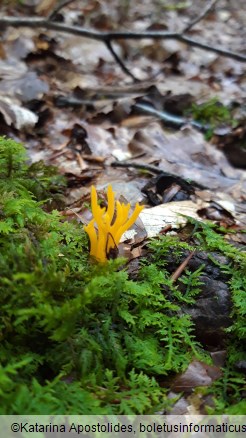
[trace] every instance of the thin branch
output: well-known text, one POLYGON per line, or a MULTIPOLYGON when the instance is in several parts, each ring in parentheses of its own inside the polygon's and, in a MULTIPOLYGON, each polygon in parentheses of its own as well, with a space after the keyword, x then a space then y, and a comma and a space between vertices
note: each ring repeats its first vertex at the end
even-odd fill
MULTIPOLYGON (((191 46, 200 48, 200 49, 216 53, 222 56, 234 59, 241 62, 246 62, 246 56, 232 51, 205 44, 187 37, 181 33, 156 31, 136 32, 100 32, 93 30, 88 30, 78 26, 65 25, 65 24, 52 21, 38 17, 21 17, 17 18, 13 17, 2 17, 0 20, 0 28, 4 29, 10 26, 17 28, 19 27, 40 28, 77 35, 83 37, 92 39, 103 42, 105 44, 121 67, 123 69, 123 62, 117 58, 115 53, 110 44, 111 41, 121 39, 151 39, 157 40, 158 39, 171 39, 183 42, 191 46)), ((129 75, 129 71, 124 65, 124 72, 129 75)))
POLYGON ((127 161, 115 161, 111 163, 111 167, 129 168, 133 168, 147 171, 156 175, 160 175, 175 178, 178 184, 182 186, 185 182, 202 190, 208 189, 204 186, 200 184, 195 181, 189 179, 189 182, 187 181, 183 178, 172 173, 167 172, 162 169, 159 168, 159 167, 142 163, 133 162, 127 161))
POLYGON ((215 6, 218 1, 219 0, 212 0, 204 9, 199 16, 198 16, 193 20, 183 29, 182 34, 183 34, 191 29, 196 24, 202 20, 213 10, 215 6))
POLYGON ((195 120, 190 119, 186 119, 186 118, 174 115, 165 111, 159 111, 154 108, 148 104, 143 103, 139 102, 134 105, 134 108, 136 108, 146 113, 147 114, 158 117, 161 120, 167 124, 171 125, 172 126, 181 127, 187 125, 189 125, 201 131, 205 132, 210 129, 210 125, 206 124, 206 125, 199 122, 195 120))
POLYGON ((237 61, 245 63, 246 61, 246 56, 229 50, 223 49, 213 46, 213 47, 209 45, 202 43, 180 34, 180 35, 175 38, 176 39, 185 43, 191 46, 200 48, 200 49, 216 53, 222 56, 237 60, 237 61))
POLYGON ((114 49, 110 40, 106 41, 105 42, 105 43, 108 49, 115 60, 120 66, 122 70, 123 71, 130 77, 132 78, 134 82, 140 82, 139 79, 136 78, 125 65, 118 55, 114 49))
POLYGON ((104 42, 108 39, 106 33, 98 32, 99 31, 88 30, 78 26, 73 26, 48 20, 41 17, 17 17, 19 18, 11 17, 0 17, 0 28, 6 28, 11 26, 17 28, 25 27, 32 28, 36 29, 41 28, 49 30, 54 30, 54 31, 67 33, 75 35, 104 42))
POLYGON ((171 276, 171 278, 173 281, 174 282, 180 277, 184 270, 187 266, 190 260, 194 255, 196 251, 197 250, 193 250, 181 264, 171 276))
POLYGON ((111 163, 111 165, 112 167, 131 168, 131 167, 136 169, 145 170, 149 172, 157 175, 161 174, 167 176, 176 176, 169 173, 168 173, 161 169, 156 166, 146 164, 142 163, 135 163, 137 162, 132 163, 129 161, 115 161, 111 163))
POLYGON ((52 21, 60 11, 62 9, 70 4, 76 0, 64 0, 60 2, 59 2, 57 6, 56 6, 48 17, 48 20, 52 21))

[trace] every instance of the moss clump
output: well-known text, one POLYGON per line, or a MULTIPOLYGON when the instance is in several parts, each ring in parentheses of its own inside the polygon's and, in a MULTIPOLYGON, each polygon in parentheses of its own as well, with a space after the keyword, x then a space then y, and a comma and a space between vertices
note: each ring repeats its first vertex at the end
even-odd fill
POLYGON ((212 138, 215 128, 221 125, 228 125, 235 129, 238 123, 233 117, 232 110, 227 107, 220 102, 217 97, 215 97, 199 105, 197 104, 193 104, 191 110, 187 113, 192 115, 193 118, 198 121, 206 127, 207 125, 207 128, 205 136, 208 141, 212 138))
POLYGON ((163 276, 154 265, 142 269, 138 283, 131 281, 124 270, 119 270, 119 261, 108 263, 105 267, 92 265, 88 259, 88 240, 80 224, 64 221, 58 211, 47 212, 44 200, 51 191, 55 193, 57 185, 57 176, 41 164, 27 166, 24 147, 10 140, 0 139, 0 146, 0 200, 0 268, 1 272, 0 287, 1 314, 0 325, 1 347, 0 409, 2 414, 87 413, 142 413, 153 412, 159 405, 166 406, 165 390, 160 388, 155 377, 165 374, 170 370, 177 371, 185 368, 194 353, 194 343, 191 335, 192 325, 186 316, 177 319, 178 305, 170 303, 162 292, 163 276), (44 190, 39 189, 45 184, 44 190))
MULTIPOLYGON (((88 254, 88 239, 80 224, 65 221, 57 210, 50 210, 48 199, 60 194, 63 182, 53 169, 47 168, 41 163, 31 166, 27 165, 24 147, 10 140, 0 139, 0 304, 1 308, 0 325, 0 414, 151 414, 170 405, 166 392, 158 383, 169 373, 185 370, 194 356, 204 359, 206 355, 194 340, 192 322, 180 309, 181 297, 164 267, 160 270, 161 261, 170 247, 170 241, 157 241, 152 245, 153 263, 143 263, 136 282, 130 279, 120 260, 110 261, 103 266, 91 264, 88 254), (170 294, 165 294, 165 288, 169 288, 170 294)), ((184 278, 183 284, 188 286, 186 299, 192 301, 199 290, 198 272, 188 283, 184 278)), ((239 308, 231 336, 238 339, 240 312, 239 308)), ((185 244, 173 240, 177 253, 181 253, 185 244)))
POLYGON ((202 104, 198 105, 194 103, 192 107, 192 112, 195 119, 200 121, 204 123, 209 123, 215 125, 219 123, 229 123, 232 119, 230 110, 225 106, 218 101, 218 98, 215 97, 202 104))

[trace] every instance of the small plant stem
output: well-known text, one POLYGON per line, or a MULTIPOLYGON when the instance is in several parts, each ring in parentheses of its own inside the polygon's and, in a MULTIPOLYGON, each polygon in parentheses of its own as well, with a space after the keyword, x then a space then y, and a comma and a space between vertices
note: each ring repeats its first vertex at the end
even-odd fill
POLYGON ((178 279, 184 270, 187 266, 191 258, 192 258, 196 251, 195 250, 191 252, 187 257, 176 270, 172 275, 171 278, 173 281, 174 282, 178 279))

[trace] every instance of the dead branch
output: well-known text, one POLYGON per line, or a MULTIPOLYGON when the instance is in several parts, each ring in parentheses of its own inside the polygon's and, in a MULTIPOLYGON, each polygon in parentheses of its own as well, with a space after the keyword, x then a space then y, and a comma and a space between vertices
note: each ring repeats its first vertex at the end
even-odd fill
POLYGON ((58 3, 58 4, 53 10, 50 14, 48 18, 48 20, 50 20, 52 21, 61 10, 62 9, 70 4, 76 0, 64 0, 58 3))
POLYGON ((162 39, 171 39, 178 40, 192 46, 200 48, 204 50, 214 52, 226 57, 229 57, 237 60, 241 62, 246 62, 246 56, 242 54, 212 46, 187 37, 181 33, 175 32, 150 31, 142 32, 127 32, 123 31, 115 32, 101 32, 90 30, 77 26, 72 26, 50 21, 49 20, 37 17, 21 17, 17 18, 13 17, 0 17, 0 26, 4 28, 12 26, 16 28, 20 27, 43 28, 60 32, 69 33, 83 37, 105 42, 119 39, 155 39, 153 40, 162 39))
POLYGON ((166 176, 176 176, 169 173, 168 173, 161 169, 156 166, 146 164, 127 161, 121 161, 123 162, 117 161, 115 161, 111 163, 112 168, 113 167, 130 168, 140 169, 138 170, 144 170, 157 175, 163 174, 166 176))
POLYGON ((105 43, 108 49, 115 60, 120 66, 122 70, 123 71, 129 76, 132 78, 134 82, 140 82, 139 79, 136 78, 125 65, 118 55, 115 51, 112 45, 112 42, 110 41, 106 41, 105 43))
POLYGON ((176 270, 172 275, 171 277, 174 283, 179 277, 180 277, 184 270, 187 266, 191 258, 192 258, 196 251, 192 251, 182 263, 176 270))
POLYGON ((178 127, 178 128, 182 127, 186 125, 189 125, 196 129, 201 130, 199 131, 206 132, 209 128, 210 130, 210 125, 206 124, 202 124, 198 121, 174 115, 165 111, 159 111, 154 108, 148 104, 139 102, 134 105, 134 109, 135 108, 145 113, 158 118, 164 122, 169 125, 178 127))
MULTIPOLYGON (((225 49, 209 45, 185 36, 183 32, 169 32, 157 31, 135 32, 128 32, 124 31, 114 32, 101 32, 93 30, 89 30, 78 26, 73 26, 55 22, 50 20, 50 18, 46 19, 41 17, 10 17, 6 16, 0 18, 0 28, 4 29, 11 26, 16 28, 27 27, 36 29, 39 28, 72 34, 91 39, 103 42, 105 44, 115 60, 126 74, 136 81, 136 79, 118 56, 114 50, 111 43, 115 40, 127 40, 132 39, 136 40, 145 39, 152 39, 156 40, 165 39, 171 39, 180 41, 192 47, 196 47, 208 51, 216 53, 222 56, 234 59, 240 62, 246 62, 246 56, 242 54, 225 49)), ((194 25, 195 20, 190 24, 189 28, 194 25)), ((54 16, 52 12, 50 17, 54 16)))
MULTIPOLYGON (((126 168, 131 168, 147 171, 154 174, 155 175, 160 175, 175 178, 177 182, 178 183, 182 186, 185 180, 181 177, 177 175, 163 170, 158 167, 153 165, 149 165, 144 163, 140 163, 128 161, 115 161, 110 164, 112 168, 113 167, 126 168)), ((192 180, 189 180, 189 184, 198 188, 202 190, 206 190, 208 188, 192 180)))
POLYGON ((182 33, 183 34, 188 31, 193 27, 199 22, 205 18, 214 8, 218 0, 211 0, 211 1, 204 9, 199 16, 198 16, 193 20, 189 23, 187 25, 183 30, 182 33))

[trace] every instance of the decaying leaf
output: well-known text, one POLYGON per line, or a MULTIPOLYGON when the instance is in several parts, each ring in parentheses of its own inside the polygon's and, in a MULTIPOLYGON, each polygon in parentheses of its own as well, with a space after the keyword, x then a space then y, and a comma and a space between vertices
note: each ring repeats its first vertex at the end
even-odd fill
POLYGON ((24 108, 17 104, 11 102, 10 99, 0 97, 0 112, 2 114, 7 125, 13 125, 17 129, 21 131, 24 130, 29 130, 34 127, 38 120, 38 116, 28 109, 24 108))
MULTIPOLYGON (((162 229, 168 225, 172 225, 174 229, 175 228, 179 228, 181 225, 185 225, 188 219, 184 216, 189 216, 198 220, 200 219, 197 213, 198 207, 199 209, 199 204, 189 200, 187 201, 175 202, 171 202, 166 204, 162 204, 158 206, 144 209, 140 214, 140 218, 145 228, 147 233, 147 237, 153 237, 159 234, 162 229)), ((128 234, 124 237, 131 238, 128 234)), ((202 204, 206 206, 206 203, 202 204)))
POLYGON ((204 386, 210 386, 214 380, 218 379, 222 374, 221 370, 217 367, 208 365, 202 362, 198 361, 191 362, 186 371, 175 378, 172 385, 172 390, 176 392, 180 392, 182 391, 187 392, 191 392, 195 387, 204 386))

